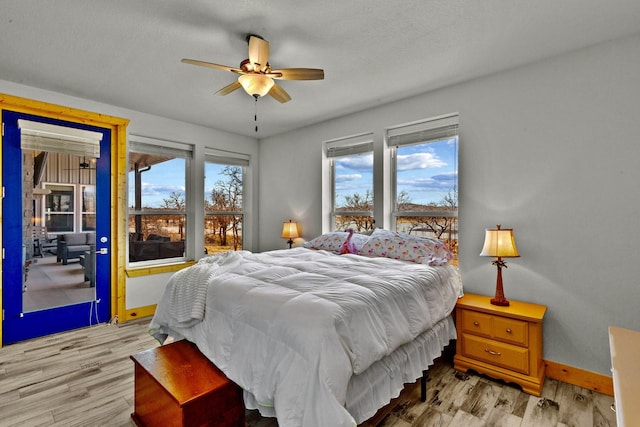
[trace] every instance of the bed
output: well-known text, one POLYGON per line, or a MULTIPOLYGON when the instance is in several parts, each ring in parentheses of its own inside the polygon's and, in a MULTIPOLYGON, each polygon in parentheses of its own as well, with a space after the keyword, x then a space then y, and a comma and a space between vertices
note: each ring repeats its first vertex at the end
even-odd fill
POLYGON ((162 343, 169 337, 191 341, 232 380, 244 389, 245 406, 249 409, 258 409, 263 416, 277 417, 280 427, 354 426, 371 417, 401 391, 405 383, 414 382, 456 335, 451 315, 462 288, 457 270, 446 262, 433 262, 423 258, 424 263, 394 259, 374 253, 377 249, 360 245, 361 255, 302 247, 258 253, 243 251, 222 253, 204 258, 193 266, 175 273, 169 281, 150 325, 150 333, 162 343))

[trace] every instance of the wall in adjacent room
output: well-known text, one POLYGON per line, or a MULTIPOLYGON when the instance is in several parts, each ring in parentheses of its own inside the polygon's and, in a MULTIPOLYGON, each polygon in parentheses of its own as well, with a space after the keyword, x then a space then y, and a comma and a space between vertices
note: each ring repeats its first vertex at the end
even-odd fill
MULTIPOLYGON (((382 156, 384 127, 453 112, 460 113, 460 213, 460 265, 465 291, 489 295, 494 293, 496 272, 489 259, 479 257, 485 229, 499 224, 513 228, 521 257, 510 261, 503 273, 506 297, 548 305, 544 326, 544 359, 610 376, 610 362, 607 328, 610 324, 640 330, 640 283, 638 261, 640 198, 640 37, 636 36, 610 42, 340 118, 260 141, 260 250, 287 247, 279 235, 283 221, 291 218, 299 221, 303 238, 308 240, 324 232, 322 225, 322 141, 369 131, 375 132, 376 156, 382 156)), ((383 182, 374 183, 376 191, 383 188, 383 182)), ((376 167, 382 167, 382 160, 376 159, 376 167)))

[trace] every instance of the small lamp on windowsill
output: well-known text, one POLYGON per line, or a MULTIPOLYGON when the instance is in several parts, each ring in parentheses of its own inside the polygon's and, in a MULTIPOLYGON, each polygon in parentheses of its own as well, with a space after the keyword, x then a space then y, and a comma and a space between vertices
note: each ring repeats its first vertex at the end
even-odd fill
POLYGON ((491 263, 497 267, 497 277, 495 297, 490 300, 491 304, 501 306, 509 306, 509 302, 504 295, 502 279, 502 267, 506 268, 506 263, 501 258, 514 257, 520 257, 516 247, 513 233, 513 229, 504 229, 498 224, 496 229, 485 229, 485 241, 480 256, 496 257, 498 259, 491 263))
POLYGON ((284 222, 281 237, 288 239, 287 243, 289 244, 289 248, 291 249, 293 244, 293 239, 299 237, 297 223, 291 220, 287 221, 289 222, 284 222))

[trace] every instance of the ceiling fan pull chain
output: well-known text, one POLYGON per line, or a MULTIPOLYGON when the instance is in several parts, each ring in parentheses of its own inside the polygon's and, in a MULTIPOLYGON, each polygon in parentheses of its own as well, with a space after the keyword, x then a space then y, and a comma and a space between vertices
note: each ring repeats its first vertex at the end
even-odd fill
POLYGON ((256 134, 258 132, 257 117, 257 112, 258 96, 254 96, 255 100, 254 109, 254 114, 255 130, 256 134))

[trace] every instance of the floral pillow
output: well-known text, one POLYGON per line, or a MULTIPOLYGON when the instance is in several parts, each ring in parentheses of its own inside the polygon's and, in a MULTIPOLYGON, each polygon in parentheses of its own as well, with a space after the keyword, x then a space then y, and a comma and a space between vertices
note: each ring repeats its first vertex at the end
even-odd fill
MULTIPOLYGON (((350 233, 342 231, 331 232, 325 233, 303 244, 305 248, 320 250, 325 250, 339 253, 343 245, 347 240, 350 233)), ((357 251, 360 251, 362 247, 370 236, 354 233, 349 241, 350 244, 354 246, 357 251)))
POLYGON ((348 229, 348 235, 345 241, 341 246, 339 253, 342 254, 358 254, 359 251, 354 242, 351 241, 352 238, 354 233, 352 229, 348 229))
POLYGON ((351 252, 354 253, 359 253, 364 245, 368 240, 370 236, 365 234, 356 233, 354 232, 350 240, 350 244, 355 248, 357 252, 351 252))
POLYGON ((453 255, 445 243, 437 239, 414 236, 381 229, 376 229, 361 249, 359 254, 367 256, 376 256, 409 261, 436 266, 444 265, 453 259, 453 255))

